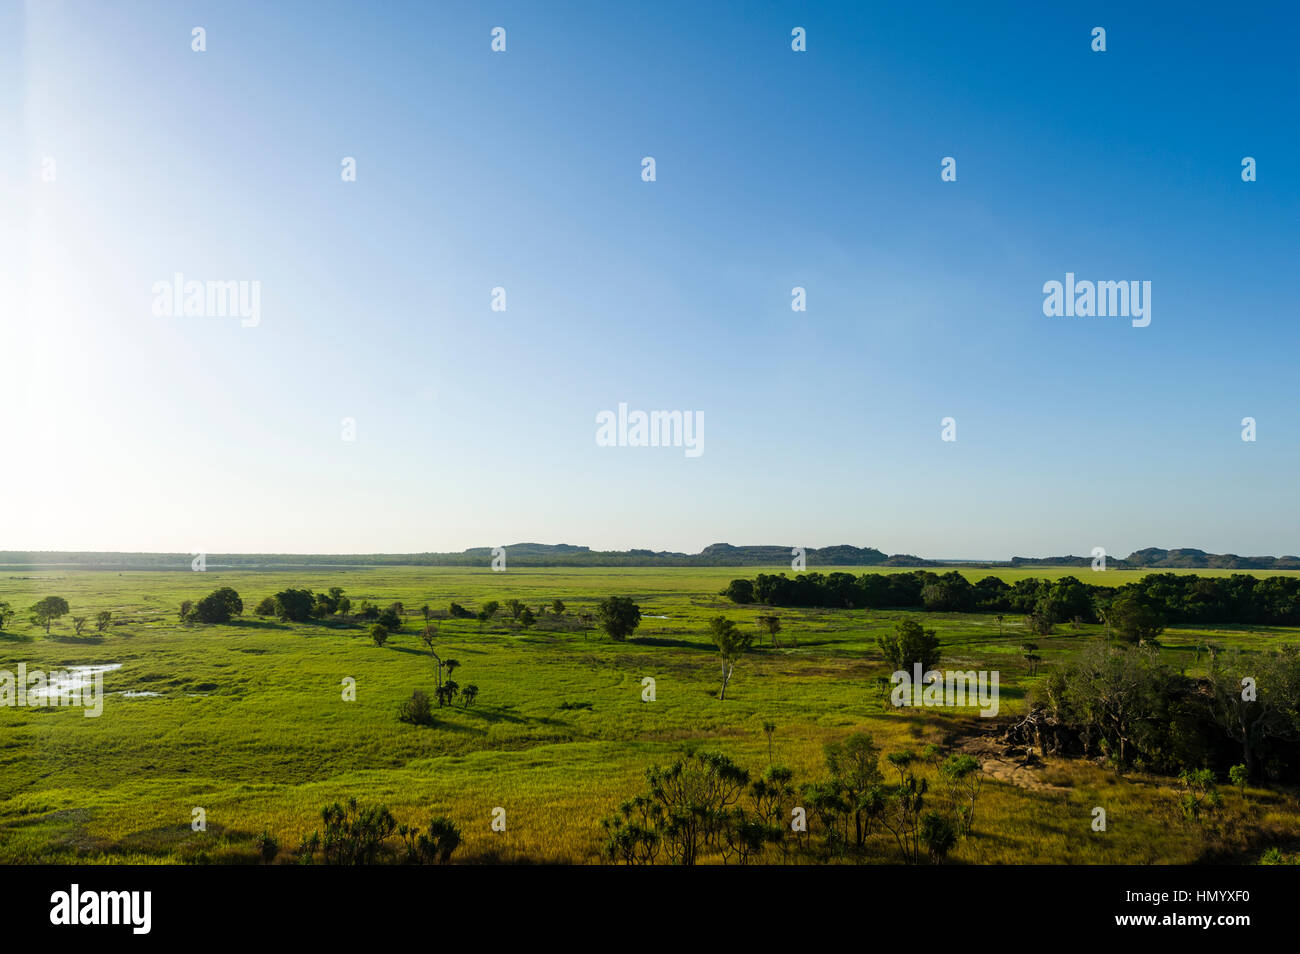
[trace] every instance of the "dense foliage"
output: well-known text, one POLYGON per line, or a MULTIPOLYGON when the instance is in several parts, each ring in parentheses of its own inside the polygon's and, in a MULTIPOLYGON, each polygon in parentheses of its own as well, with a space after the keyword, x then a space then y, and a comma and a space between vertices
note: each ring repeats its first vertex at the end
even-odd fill
POLYGON ((802 607, 923 609, 927 611, 1041 614, 1052 623, 1078 619, 1084 622, 1105 621, 1113 605, 1121 611, 1112 622, 1122 615, 1137 631, 1164 624, 1190 623, 1300 625, 1300 578, 1285 576, 1261 578, 1246 574, 1217 577, 1170 573, 1151 574, 1119 587, 1090 584, 1070 575, 1056 580, 1029 578, 1009 584, 992 575, 972 583, 958 571, 937 574, 926 569, 899 573, 844 573, 759 574, 754 580, 737 579, 723 593, 736 603, 802 607))

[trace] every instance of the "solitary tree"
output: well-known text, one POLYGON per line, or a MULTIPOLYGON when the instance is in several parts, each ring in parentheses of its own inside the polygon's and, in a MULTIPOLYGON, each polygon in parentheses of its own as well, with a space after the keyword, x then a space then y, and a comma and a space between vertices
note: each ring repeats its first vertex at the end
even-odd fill
POLYGON ((895 671, 911 671, 916 663, 920 663, 923 674, 937 667, 941 657, 939 641, 934 630, 926 630, 913 619, 902 619, 897 624, 893 635, 878 637, 878 644, 887 661, 895 671))
POLYGON ((521 614, 525 608, 524 603, 515 597, 506 601, 505 605, 507 610, 515 620, 519 620, 521 614))
POLYGON ((108 629, 112 621, 112 615, 110 611, 105 610, 100 612, 96 616, 96 627, 97 631, 102 633, 108 629))
POLYGON ((721 656, 723 680, 719 698, 725 701, 725 693, 737 660, 752 648, 754 637, 752 633, 742 632, 733 621, 720 616, 710 620, 709 625, 711 637, 721 656))
POLYGON ((15 612, 7 601, 0 601, 0 630, 3 630, 6 624, 15 614, 15 612))
POLYGON ((553 613, 557 615, 563 614, 566 608, 564 602, 558 598, 553 600, 551 605, 553 613))
POLYGON ((536 618, 531 610, 525 606, 522 609, 518 618, 520 624, 525 630, 530 628, 536 623, 536 618))
POLYGON ((611 638, 617 641, 624 641, 638 626, 641 619, 640 607, 627 597, 610 597, 600 601, 597 608, 597 619, 600 625, 611 638))
POLYGON ((421 641, 429 651, 432 658, 436 662, 438 686, 442 685, 442 674, 443 662, 434 649, 434 642, 438 631, 436 626, 430 622, 426 622, 424 630, 421 637, 421 641))
POLYGON ((50 596, 42 599, 30 608, 32 622, 45 627, 46 634, 50 633, 51 623, 70 612, 69 604, 64 598, 56 596, 50 596))
POLYGON ((374 623, 370 629, 370 636, 375 645, 381 647, 386 643, 389 637, 389 631, 382 623, 374 623))

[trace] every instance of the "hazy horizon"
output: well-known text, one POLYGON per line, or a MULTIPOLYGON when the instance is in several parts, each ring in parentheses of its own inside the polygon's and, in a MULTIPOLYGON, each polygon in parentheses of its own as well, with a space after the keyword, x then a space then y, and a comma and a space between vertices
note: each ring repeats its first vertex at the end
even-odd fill
MULTIPOLYGON (((670 547, 653 549, 646 547, 595 547, 565 542, 555 543, 541 543, 537 541, 517 541, 503 544, 477 544, 454 550, 377 550, 361 551, 325 550, 311 551, 289 550, 246 550, 234 549, 209 552, 221 554, 256 556, 260 555, 345 556, 398 556, 428 554, 456 554, 473 550, 488 550, 500 546, 508 551, 512 547, 537 546, 569 546, 584 547, 591 552, 625 553, 650 550, 655 553, 671 553, 691 556, 700 554, 707 546, 726 544, 740 549, 752 547, 786 548, 787 544, 731 543, 727 541, 717 541, 694 550, 670 547)), ((819 550, 841 546, 878 549, 888 556, 913 556, 930 561, 950 563, 997 563, 1019 558, 1040 560, 1058 557, 1092 558, 1090 553, 1064 551, 1048 553, 1016 553, 995 557, 959 557, 925 554, 905 549, 888 549, 871 544, 846 543, 803 544, 805 550, 819 550)), ((29 548, 0 546, 0 553, 52 553, 145 554, 174 553, 196 555, 197 551, 142 550, 71 548, 29 548)), ((1279 558, 1297 555, 1288 553, 1259 553, 1230 550, 1217 551, 1200 547, 1151 545, 1120 552, 1106 551, 1109 559, 1123 559, 1138 551, 1152 548, 1164 550, 1198 550, 1213 555, 1231 555, 1244 558, 1279 558)))

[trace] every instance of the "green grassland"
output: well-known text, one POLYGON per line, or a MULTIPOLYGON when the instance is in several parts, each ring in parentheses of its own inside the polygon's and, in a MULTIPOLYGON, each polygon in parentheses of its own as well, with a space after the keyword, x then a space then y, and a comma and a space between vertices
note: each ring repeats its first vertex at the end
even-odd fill
MULTIPOLYGON (((763 647, 739 662, 725 701, 717 700, 721 669, 704 621, 721 613, 748 627, 764 609, 734 605, 717 594, 731 578, 754 575, 756 568, 482 569, 413 567, 231 573, 210 567, 206 573, 3 570, 0 598, 22 609, 47 595, 63 595, 79 617, 110 610, 115 621, 106 633, 76 637, 66 616, 48 636, 20 613, 0 635, 0 669, 121 663, 104 677, 104 715, 87 719, 79 709, 0 708, 0 862, 253 862, 253 836, 267 827, 288 851, 319 822, 320 806, 341 798, 386 803, 402 821, 421 824, 433 813, 450 815, 465 833, 461 861, 596 862, 602 841, 600 819, 641 788, 647 766, 671 761, 688 743, 721 751, 755 773, 769 764, 764 722, 775 723, 775 761, 795 769, 796 783, 821 778, 823 744, 864 728, 888 751, 954 742, 980 726, 975 710, 894 710, 876 687, 886 668, 875 642, 905 613, 783 609, 782 648, 763 647), (290 624, 251 615, 259 600, 289 586, 321 590, 341 585, 354 602, 404 603, 407 623, 382 649, 367 639, 365 627, 334 622, 290 624), (418 687, 432 693, 436 671, 419 637, 425 603, 438 612, 437 652, 460 661, 456 679, 481 689, 473 708, 437 709, 435 727, 399 723, 396 707, 418 687), (563 618, 548 613, 526 632, 504 614, 487 624, 444 618, 453 599, 472 610, 487 600, 521 599, 534 608, 558 597, 568 605, 563 618), (633 639, 619 644, 576 620, 609 594, 632 596, 646 615, 633 639), (224 585, 243 597, 245 616, 227 625, 180 624, 176 607, 224 585), (492 810, 506 808, 506 832, 491 831, 492 810), (193 808, 206 811, 207 831, 191 831, 193 808), (655 679, 656 701, 642 702, 642 679, 655 679), (356 702, 341 698, 344 678, 356 679, 356 702)), ((1224 784, 1224 810, 1212 825, 1189 825, 1179 814, 1174 780, 1104 769, 1082 760, 1051 759, 1036 788, 990 779, 974 834, 954 849, 952 863, 1168 863, 1256 859, 1263 847, 1300 838, 1300 808, 1293 790, 1251 788, 1244 797, 1224 784), (1106 833, 1089 828, 1095 805, 1107 809, 1106 833)), ((942 639, 945 668, 1000 670, 1002 717, 1021 709, 1031 684, 1019 646, 1026 639, 1019 618, 917 613, 942 639)), ((1194 647, 1206 638, 1249 651, 1300 638, 1295 629, 1242 627, 1210 630, 1168 629, 1163 660, 1193 673, 1207 661, 1194 647)), ((1037 640, 1045 667, 1060 663, 1104 634, 1101 627, 1066 625, 1037 640)), ((1029 568, 963 571, 974 580, 986 575, 1101 578, 1087 571, 1029 568)), ((871 860, 896 861, 892 844, 881 840, 871 860)), ((1118 585, 1145 573, 1109 570, 1104 579, 1118 585)))

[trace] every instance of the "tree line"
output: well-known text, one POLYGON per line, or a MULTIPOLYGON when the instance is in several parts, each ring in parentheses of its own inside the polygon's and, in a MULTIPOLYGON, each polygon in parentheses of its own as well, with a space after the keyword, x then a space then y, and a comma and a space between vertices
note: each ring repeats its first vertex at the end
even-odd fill
POLYGON ((1047 626, 1065 621, 1105 622, 1116 606, 1125 617, 1148 617, 1133 623, 1147 626, 1184 623, 1300 625, 1300 577, 1280 576, 1261 578, 1246 574, 1215 577, 1170 573, 1150 574, 1137 581, 1118 586, 1088 584, 1071 575, 1057 579, 1027 578, 1009 584, 993 575, 972 583, 957 570, 942 574, 919 570, 894 574, 866 573, 855 576, 849 573, 760 574, 754 579, 734 579, 722 593, 735 603, 824 608, 920 609, 937 612, 1015 613, 1037 618, 1047 626))

